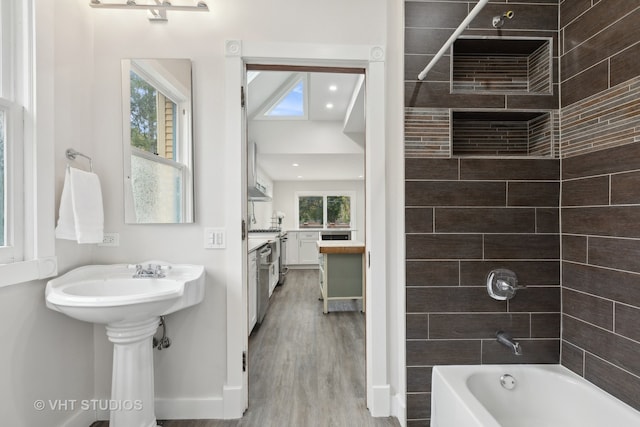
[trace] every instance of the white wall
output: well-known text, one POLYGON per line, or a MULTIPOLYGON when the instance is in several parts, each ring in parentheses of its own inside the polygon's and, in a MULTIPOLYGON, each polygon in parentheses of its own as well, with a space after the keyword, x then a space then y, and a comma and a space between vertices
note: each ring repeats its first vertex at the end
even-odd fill
MULTIPOLYGON (((89 324, 75 321, 46 307, 44 297, 45 280, 0 288, 0 335, 2 342, 0 359, 0 424, 14 427, 57 426, 72 418, 80 425, 89 425, 94 414, 77 411, 52 409, 49 401, 69 399, 92 399, 94 395, 93 327, 89 324), (45 409, 41 411, 34 409, 34 402, 39 399, 45 401, 45 409)), ((78 0, 60 0, 55 2, 37 2, 36 17, 38 23, 37 40, 38 44, 37 73, 49 73, 55 67, 56 72, 53 77, 55 98, 44 100, 43 104, 51 103, 52 109, 37 111, 40 122, 55 121, 55 127, 37 136, 37 144, 55 144, 56 193, 59 200, 66 162, 64 150, 71 147, 87 153, 92 152, 91 98, 87 96, 92 91, 92 26, 86 2, 78 0)), ((76 266, 90 263, 92 256, 92 246, 80 246, 73 242, 57 240, 56 247, 60 274, 76 266)), ((41 97, 51 89, 38 91, 41 97)))
POLYGON ((295 193, 302 191, 354 191, 356 194, 356 202, 355 206, 356 216, 356 230, 355 240, 364 241, 365 202, 364 181, 275 181, 274 185, 273 210, 285 212, 285 217, 283 221, 283 228, 287 230, 296 229, 296 202, 295 193))
MULTIPOLYGON (((226 375, 225 322, 225 258, 223 250, 206 250, 202 248, 203 228, 209 226, 227 227, 227 238, 237 238, 237 224, 224 224, 225 177, 223 160, 225 156, 225 120, 222 100, 225 92, 224 69, 224 39, 377 45, 385 43, 386 5, 385 0, 329 0, 325 2, 276 0, 266 2, 209 0, 210 13, 189 13, 169 12, 169 23, 149 24, 143 11, 93 10, 94 34, 92 142, 96 168, 102 179, 105 202, 106 231, 120 233, 120 248, 97 248, 94 252, 94 262, 130 262, 153 258, 203 264, 207 267, 207 288, 203 304, 167 317, 172 344, 171 348, 156 353, 156 396, 168 399, 188 398, 208 400, 211 413, 217 411, 226 375), (120 120, 120 59, 131 57, 167 57, 190 58, 193 62, 196 207, 196 223, 191 225, 127 225, 123 224, 121 127, 120 120), (362 10, 367 10, 367 20, 362 19, 362 10)), ((110 346, 101 328, 95 327, 95 364, 97 397, 109 396, 111 364, 110 346)))

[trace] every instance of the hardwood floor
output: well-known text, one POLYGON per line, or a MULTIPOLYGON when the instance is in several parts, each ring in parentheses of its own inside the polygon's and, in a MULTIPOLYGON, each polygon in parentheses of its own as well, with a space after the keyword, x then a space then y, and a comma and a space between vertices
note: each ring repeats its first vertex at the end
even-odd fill
MULTIPOLYGON (((367 427, 397 427, 400 423, 394 418, 372 418, 366 408, 365 375, 365 329, 364 314, 359 311, 360 302, 332 303, 329 314, 322 314, 322 303, 319 299, 318 270, 291 270, 284 285, 276 288, 270 300, 270 306, 262 325, 251 334, 249 342, 249 408, 240 420, 191 420, 158 422, 164 427, 284 427, 288 426, 305 427, 309 426, 326 427, 358 426, 367 427)), ((109 422, 97 422, 90 427, 107 427, 109 422)))

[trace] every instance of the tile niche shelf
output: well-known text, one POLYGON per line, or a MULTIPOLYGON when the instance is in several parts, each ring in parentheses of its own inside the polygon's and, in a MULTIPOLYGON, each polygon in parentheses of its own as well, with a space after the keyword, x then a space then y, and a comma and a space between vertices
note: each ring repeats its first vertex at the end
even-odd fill
POLYGON ((553 152, 553 129, 550 111, 500 111, 452 111, 452 156, 507 156, 530 157, 551 157, 553 152))
POLYGON ((451 93, 458 93, 492 94, 501 93, 541 95, 552 94, 552 46, 551 39, 545 38, 482 38, 460 37, 452 46, 451 93))

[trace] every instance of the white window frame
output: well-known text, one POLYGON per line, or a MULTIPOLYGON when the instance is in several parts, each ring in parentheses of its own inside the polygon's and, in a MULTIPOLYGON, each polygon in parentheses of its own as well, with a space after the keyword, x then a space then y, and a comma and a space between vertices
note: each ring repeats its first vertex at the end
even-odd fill
POLYGON ((307 230, 314 230, 314 228, 303 228, 299 222, 299 197, 323 197, 323 226, 319 230, 351 230, 356 228, 356 192, 354 191, 344 190, 346 191, 311 191, 295 192, 295 201, 294 199, 296 229, 307 230), (327 198, 332 196, 346 196, 350 197, 350 204, 351 202, 350 211, 351 211, 350 224, 348 228, 329 228, 327 221, 327 198))
POLYGON ((0 287, 51 277, 57 275, 57 260, 55 254, 55 201, 54 130, 53 57, 50 53, 54 51, 54 2, 39 2, 35 8, 35 0, 0 0, 0 23, 2 27, 0 38, 2 77, 0 81, 3 101, 1 108, 8 112, 7 129, 8 133, 7 192, 10 204, 8 214, 11 249, 3 251, 0 263, 0 287), (33 26, 38 21, 38 32, 33 26), (36 74, 36 61, 40 72, 36 74))

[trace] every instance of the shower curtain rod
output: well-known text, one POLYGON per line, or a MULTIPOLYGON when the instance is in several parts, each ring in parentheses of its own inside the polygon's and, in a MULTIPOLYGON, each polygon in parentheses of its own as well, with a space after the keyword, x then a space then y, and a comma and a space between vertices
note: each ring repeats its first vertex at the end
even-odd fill
POLYGON ((417 79, 423 81, 427 74, 435 64, 444 54, 450 47, 457 38, 464 30, 482 9, 488 2, 490 0, 479 0, 479 1, 469 14, 446 42, 425 68, 420 72, 417 79))

